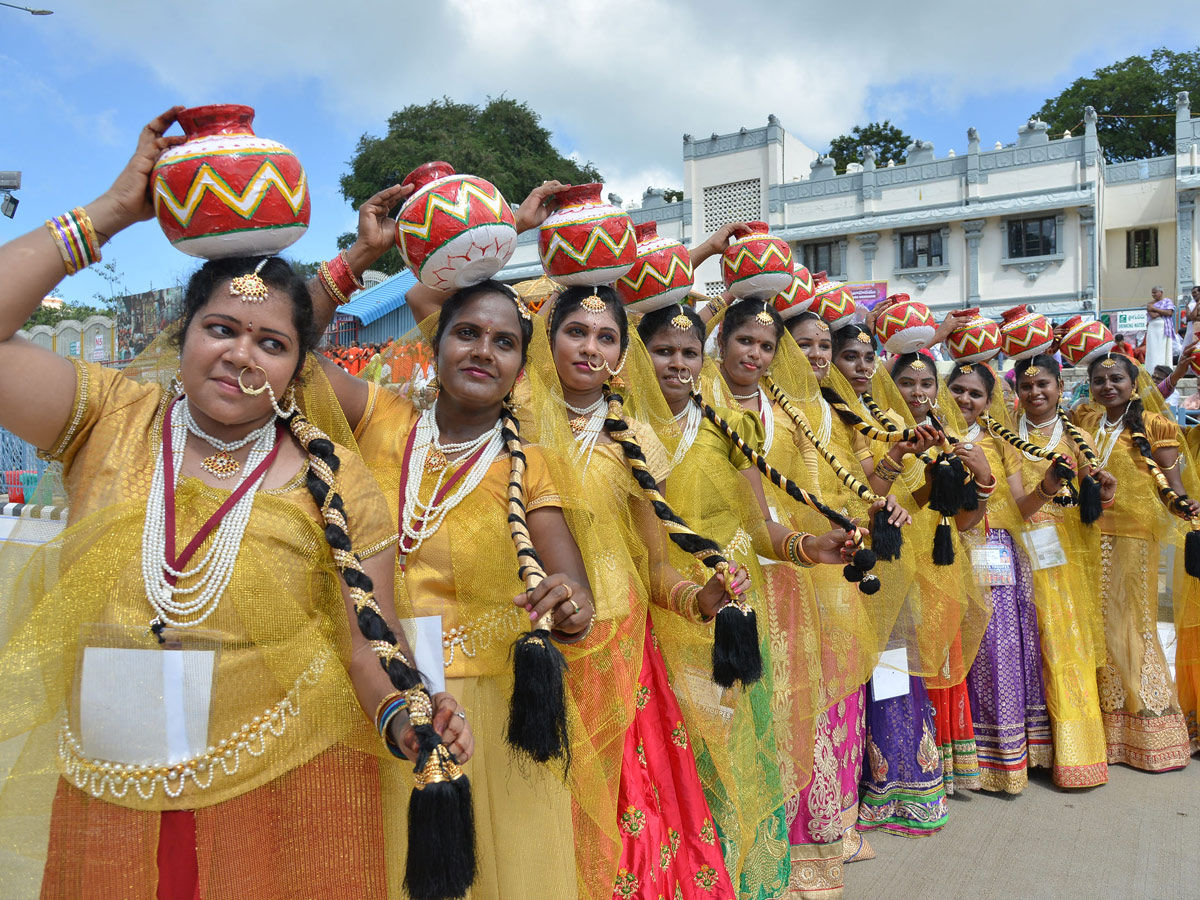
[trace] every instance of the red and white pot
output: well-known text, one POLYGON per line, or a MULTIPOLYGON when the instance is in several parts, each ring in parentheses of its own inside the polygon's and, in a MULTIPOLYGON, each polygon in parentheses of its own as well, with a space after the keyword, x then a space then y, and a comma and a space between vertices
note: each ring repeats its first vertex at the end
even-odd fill
POLYGON ((999 324, 993 320, 979 315, 979 308, 974 308, 966 311, 975 315, 952 330, 945 343, 952 359, 961 364, 988 362, 998 356, 1002 348, 1002 338, 999 324))
POLYGON ((647 313, 683 301, 691 291, 694 284, 693 270, 688 250, 680 242, 659 236, 656 221, 648 221, 634 226, 637 252, 636 260, 629 272, 616 281, 615 289, 630 312, 647 313))
POLYGON ((851 293, 844 283, 828 281, 825 272, 819 272, 814 277, 816 291, 811 309, 822 317, 833 331, 854 321, 856 305, 851 293))
POLYGON ((816 285, 812 275, 804 265, 795 264, 791 284, 774 298, 774 306, 785 321, 811 309, 814 303, 816 292, 816 285))
POLYGON ((253 129, 254 110, 248 106, 224 104, 189 108, 180 112, 178 119, 188 140, 163 152, 151 173, 151 190, 157 221, 172 244, 187 255, 208 259, 236 256, 266 256, 278 253, 302 237, 309 225, 311 206, 305 171, 294 153, 280 143, 256 136, 253 129))
POLYGON ((448 163, 437 161, 424 164, 409 174, 401 184, 416 186, 416 190, 403 204, 397 218, 397 246, 405 263, 422 283, 438 290, 451 291, 483 282, 503 268, 515 251, 518 242, 514 214, 500 191, 490 182, 472 175, 459 175, 448 163))
POLYGON ((1109 329, 1099 320, 1084 322, 1081 316, 1075 316, 1065 324, 1065 332, 1058 348, 1063 358, 1075 366, 1087 366, 1095 359, 1110 352, 1115 345, 1115 340, 1109 329))
POLYGON ((563 286, 611 284, 629 272, 637 259, 637 243, 631 219, 626 212, 602 199, 603 184, 591 183, 570 188, 557 195, 559 207, 542 223, 539 240, 539 253, 544 270, 548 276, 563 286))
POLYGON ((756 221, 747 223, 751 233, 735 237, 722 253, 722 273, 727 289, 735 299, 767 299, 787 289, 793 279, 793 258, 790 244, 770 234, 767 222, 756 221))
POLYGON ((911 300, 909 294, 899 293, 890 296, 881 304, 882 308, 877 314, 874 326, 875 335, 888 352, 897 355, 916 351, 925 347, 937 330, 937 323, 926 304, 911 300))
POLYGON ((1005 355, 1016 360, 1026 359, 1041 353, 1050 352, 1054 341, 1053 327, 1048 319, 1043 315, 1029 311, 1024 304, 1005 311, 1002 315, 1003 320, 1000 327, 1002 346, 1005 355))

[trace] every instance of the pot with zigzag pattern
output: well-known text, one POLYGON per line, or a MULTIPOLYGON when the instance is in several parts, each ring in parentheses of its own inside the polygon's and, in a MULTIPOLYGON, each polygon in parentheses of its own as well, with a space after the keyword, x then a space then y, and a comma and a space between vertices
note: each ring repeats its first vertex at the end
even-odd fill
POLYGON ((615 289, 629 311, 644 314, 685 300, 694 285, 693 270, 688 250, 680 242, 657 235, 657 222, 649 221, 635 225, 637 257, 632 269, 615 283, 615 289))
POLYGON ((397 244, 404 261, 423 284, 442 291, 450 291, 480 283, 490 278, 508 262, 517 247, 517 234, 514 215, 506 199, 493 184, 477 176, 457 174, 448 163, 436 161, 421 165, 404 179, 402 185, 416 185, 416 190, 403 204, 397 218, 397 244))
POLYGON ((770 234, 767 223, 759 221, 748 222, 749 233, 733 238, 722 254, 721 264, 723 277, 728 291, 737 299, 768 299, 789 288, 793 280, 793 258, 790 244, 770 234))
POLYGON ((245 255, 263 256, 276 254, 299 239, 308 228, 311 206, 305 171, 294 153, 280 143, 256 136, 253 130, 254 109, 245 105, 222 104, 188 108, 177 115, 188 141, 163 153, 152 171, 151 192, 158 222, 172 244, 187 255, 208 259, 245 255))
POLYGON ((603 200, 601 196, 603 185, 598 182, 572 187, 558 194, 558 207, 542 224, 539 239, 539 253, 545 274, 563 286, 611 284, 629 272, 637 259, 637 243, 631 219, 625 211, 603 200))

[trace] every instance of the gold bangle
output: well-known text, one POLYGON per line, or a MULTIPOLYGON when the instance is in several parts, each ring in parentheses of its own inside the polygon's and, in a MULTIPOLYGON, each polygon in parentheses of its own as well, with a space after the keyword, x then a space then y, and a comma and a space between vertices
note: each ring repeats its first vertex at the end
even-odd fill
POLYGON ((1165 466, 1159 464, 1160 471, 1164 472, 1173 470, 1179 466, 1183 454, 1177 454, 1176 460, 1172 464, 1165 466))
POLYGON ((1043 487, 1040 481, 1035 488, 1035 493, 1044 503, 1051 502, 1054 498, 1055 495, 1047 492, 1043 487))
POLYGON ((349 298, 338 288, 326 262, 322 262, 318 269, 319 278, 326 291, 335 302, 338 307, 348 302, 349 298))
POLYGON ((803 547, 803 539, 810 535, 805 532, 796 531, 790 534, 786 540, 785 548, 790 561, 803 568, 811 568, 817 565, 816 561, 811 558, 805 551, 803 547))

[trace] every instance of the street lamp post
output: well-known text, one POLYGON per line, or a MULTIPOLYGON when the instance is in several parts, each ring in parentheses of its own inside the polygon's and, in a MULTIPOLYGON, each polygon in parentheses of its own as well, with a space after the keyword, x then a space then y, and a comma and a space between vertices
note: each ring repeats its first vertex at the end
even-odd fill
POLYGON ((39 16, 53 15, 53 10, 36 9, 20 6, 5 2, 0 2, 0 6, 6 7, 28 12, 32 15, 39 16))

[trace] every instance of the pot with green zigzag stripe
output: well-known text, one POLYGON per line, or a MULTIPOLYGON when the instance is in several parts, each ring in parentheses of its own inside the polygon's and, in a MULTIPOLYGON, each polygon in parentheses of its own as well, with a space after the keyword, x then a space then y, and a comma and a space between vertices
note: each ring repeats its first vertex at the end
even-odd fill
POLYGON ((736 299, 766 300, 789 288, 793 279, 793 259, 790 244, 770 234, 767 223, 759 221, 748 222, 749 233, 735 237, 723 251, 721 263, 723 277, 728 290, 736 299))
POLYGON ((189 108, 178 113, 187 141, 162 153, 152 173, 152 196, 158 223, 174 247, 189 255, 207 259, 246 255, 261 256, 274 255, 298 240, 308 228, 311 206, 305 171, 293 152, 280 143, 256 136, 252 127, 255 111, 249 106, 222 104, 189 108))
POLYGON ((693 271, 689 252, 680 242, 658 235, 655 220, 635 225, 637 257, 632 269, 615 283, 615 289, 629 311, 644 314, 683 301, 691 291, 694 284, 693 271))
POLYGON ((506 199, 493 184, 477 176, 458 174, 448 163, 436 161, 421 165, 404 179, 402 185, 415 185, 416 190, 403 204, 397 218, 397 245, 405 262, 423 284, 441 291, 451 291, 477 284, 490 278, 508 262, 518 245, 514 214, 506 199))
POLYGON ((603 185, 598 183, 573 186, 558 194, 558 207, 542 224, 539 239, 539 253, 544 270, 551 279, 565 286, 610 284, 628 273, 636 261, 637 243, 631 219, 623 210, 603 200, 601 196, 603 185))

